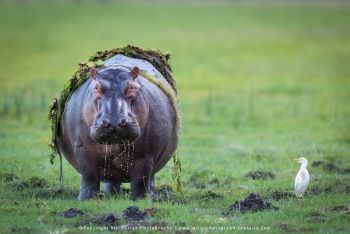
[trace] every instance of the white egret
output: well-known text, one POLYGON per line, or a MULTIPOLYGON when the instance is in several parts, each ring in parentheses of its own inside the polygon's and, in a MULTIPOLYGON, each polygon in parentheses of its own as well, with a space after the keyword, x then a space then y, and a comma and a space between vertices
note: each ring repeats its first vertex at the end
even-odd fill
POLYGON ((302 157, 298 159, 295 160, 301 164, 300 168, 296 176, 295 181, 295 195, 298 197, 302 197, 308 186, 310 180, 310 176, 307 169, 306 168, 308 164, 308 162, 306 158, 302 157))

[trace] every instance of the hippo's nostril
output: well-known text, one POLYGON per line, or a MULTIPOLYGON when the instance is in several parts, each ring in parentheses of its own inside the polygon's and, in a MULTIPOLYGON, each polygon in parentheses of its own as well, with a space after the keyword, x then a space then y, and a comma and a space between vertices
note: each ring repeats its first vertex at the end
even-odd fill
POLYGON ((104 127, 110 127, 111 125, 110 121, 106 120, 102 120, 104 121, 102 123, 104 127))
POLYGON ((118 125, 120 126, 118 127, 125 127, 127 124, 127 122, 125 118, 124 118, 122 119, 121 119, 118 125))

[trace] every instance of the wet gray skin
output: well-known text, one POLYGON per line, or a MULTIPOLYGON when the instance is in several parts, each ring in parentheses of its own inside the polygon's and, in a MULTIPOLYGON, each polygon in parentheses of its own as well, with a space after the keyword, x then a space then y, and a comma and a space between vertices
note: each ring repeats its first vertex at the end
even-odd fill
POLYGON ((68 161, 81 175, 81 185, 78 199, 82 200, 92 198, 100 191, 100 182, 105 182, 105 193, 119 193, 121 183, 131 182, 132 199, 142 198, 154 189, 154 176, 170 159, 176 148, 178 140, 176 125, 176 112, 167 95, 157 86, 138 74, 138 68, 145 70, 169 87, 167 82, 153 66, 146 61, 126 57, 121 55, 117 55, 106 61, 104 68, 100 70, 77 89, 66 103, 62 119, 59 139, 60 145, 60 150, 68 161))

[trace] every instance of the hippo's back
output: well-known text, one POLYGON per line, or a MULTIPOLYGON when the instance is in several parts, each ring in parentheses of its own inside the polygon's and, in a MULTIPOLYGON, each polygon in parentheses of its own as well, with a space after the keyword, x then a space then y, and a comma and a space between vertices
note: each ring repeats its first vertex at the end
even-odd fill
POLYGON ((170 84, 168 82, 160 72, 149 62, 145 60, 141 59, 128 57, 120 54, 118 54, 104 61, 104 66, 108 67, 119 66, 128 68, 130 71, 133 67, 137 67, 141 70, 145 71, 150 75, 154 77, 158 80, 169 89, 174 91, 170 84))

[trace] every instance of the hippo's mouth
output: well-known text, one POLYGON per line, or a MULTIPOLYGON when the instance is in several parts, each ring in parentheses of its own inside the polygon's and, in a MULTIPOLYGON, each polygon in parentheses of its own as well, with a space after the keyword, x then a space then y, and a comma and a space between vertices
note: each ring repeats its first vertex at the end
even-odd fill
POLYGON ((103 137, 104 136, 100 137, 96 138, 98 139, 93 139, 99 144, 104 144, 113 145, 117 144, 130 143, 134 141, 138 137, 114 137, 116 138, 105 136, 107 137, 103 137))
POLYGON ((131 127, 126 130, 115 130, 97 129, 92 127, 90 132, 90 136, 92 140, 100 144, 120 144, 128 142, 133 142, 139 136, 140 132, 140 131, 137 125, 136 125, 132 127, 131 127))

